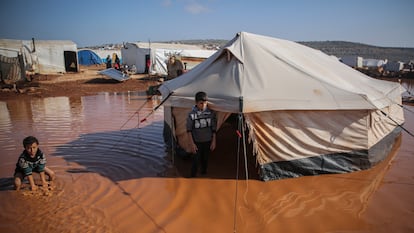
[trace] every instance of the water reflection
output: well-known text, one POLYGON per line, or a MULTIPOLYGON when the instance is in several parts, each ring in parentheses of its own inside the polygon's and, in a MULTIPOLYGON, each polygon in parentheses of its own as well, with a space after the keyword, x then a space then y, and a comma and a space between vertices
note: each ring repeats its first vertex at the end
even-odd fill
MULTIPOLYGON (((163 144, 159 135, 157 138, 137 135, 124 137, 125 131, 121 133, 116 131, 131 129, 148 125, 152 125, 152 130, 157 130, 161 127, 161 123, 155 123, 162 121, 162 108, 149 117, 148 121, 144 124, 139 125, 139 118, 147 114, 159 103, 159 99, 148 100, 144 92, 129 92, 127 93, 104 93, 94 96, 88 96, 75 98, 63 97, 53 97, 41 99, 38 98, 30 100, 12 100, 5 102, 0 102, 0 149, 4 152, 2 157, 15 157, 22 151, 21 140, 28 135, 35 135, 39 139, 41 146, 49 155, 54 153, 55 148, 60 150, 58 152, 60 156, 68 151, 62 151, 62 145, 69 143, 80 145, 79 141, 86 143, 90 142, 94 136, 81 136, 95 133, 115 131, 115 133, 102 133, 98 139, 100 144, 105 145, 111 145, 121 140, 134 138, 145 137, 145 140, 152 140, 157 143, 159 147, 163 148, 163 144)), ((131 141, 127 147, 137 147, 137 142, 131 141)), ((120 148, 115 145, 114 148, 120 148)))
POLYGON ((78 139, 57 147, 55 155, 63 157, 66 161, 75 162, 85 168, 83 169, 68 170, 68 172, 94 172, 109 178, 110 180, 115 181, 125 180, 153 176, 157 176, 166 169, 164 157, 165 154, 163 145, 162 134, 162 124, 160 120, 144 127, 126 130, 81 134, 78 139))

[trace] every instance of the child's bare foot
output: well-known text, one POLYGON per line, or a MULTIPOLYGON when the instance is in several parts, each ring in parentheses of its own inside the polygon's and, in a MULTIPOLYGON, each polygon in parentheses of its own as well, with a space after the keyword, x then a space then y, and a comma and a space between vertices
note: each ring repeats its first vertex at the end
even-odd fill
POLYGON ((37 189, 37 186, 35 185, 33 186, 31 186, 31 190, 34 191, 38 190, 37 189))

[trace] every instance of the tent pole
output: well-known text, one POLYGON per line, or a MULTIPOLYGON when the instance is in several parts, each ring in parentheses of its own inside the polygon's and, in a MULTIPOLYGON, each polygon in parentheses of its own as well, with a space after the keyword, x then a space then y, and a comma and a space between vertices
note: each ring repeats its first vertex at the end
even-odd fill
POLYGON ((239 113, 242 114, 243 112, 243 96, 240 96, 239 99, 239 113))
POLYGON ((235 233, 237 232, 236 227, 237 229, 237 211, 238 193, 238 189, 239 171, 240 151, 240 140, 241 136, 240 132, 241 128, 241 121, 242 115, 241 111, 238 116, 238 127, 237 131, 238 139, 237 148, 236 167, 236 171, 235 190, 234 207, 233 214, 234 212, 233 219, 233 232, 235 233))
POLYGON ((238 193, 239 169, 240 158, 240 154, 241 140, 243 140, 243 151, 244 155, 245 163, 246 181, 248 181, 248 175, 247 162, 245 138, 244 130, 243 111, 243 96, 239 96, 239 105, 238 124, 238 128, 237 132, 238 138, 237 157, 236 174, 236 178, 235 197, 234 206, 233 227, 233 233, 237 232, 237 211, 238 193))
POLYGON ((171 113, 170 117, 171 121, 171 148, 172 160, 172 164, 175 164, 176 147, 176 143, 174 139, 175 139, 174 135, 175 131, 175 121, 173 117, 172 110, 171 108, 171 113))

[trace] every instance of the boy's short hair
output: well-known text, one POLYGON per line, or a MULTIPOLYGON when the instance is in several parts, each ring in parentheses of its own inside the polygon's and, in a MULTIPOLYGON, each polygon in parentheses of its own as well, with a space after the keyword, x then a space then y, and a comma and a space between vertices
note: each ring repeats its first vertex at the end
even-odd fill
POLYGON ((195 96, 195 98, 196 102, 201 101, 207 101, 207 94, 205 92, 199 91, 201 92, 197 92, 195 96))
POLYGON ((24 137, 23 144, 23 145, 25 149, 27 145, 32 145, 34 143, 39 144, 39 142, 37 138, 33 136, 29 136, 25 138, 24 137))

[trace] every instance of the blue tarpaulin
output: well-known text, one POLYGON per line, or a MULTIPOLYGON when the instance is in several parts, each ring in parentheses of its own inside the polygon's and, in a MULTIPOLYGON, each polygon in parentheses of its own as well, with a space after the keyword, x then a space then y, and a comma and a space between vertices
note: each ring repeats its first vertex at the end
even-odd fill
POLYGON ((103 63, 101 58, 94 52, 92 50, 86 49, 84 50, 79 50, 78 53, 78 60, 79 64, 84 65, 90 65, 101 64, 103 63))

